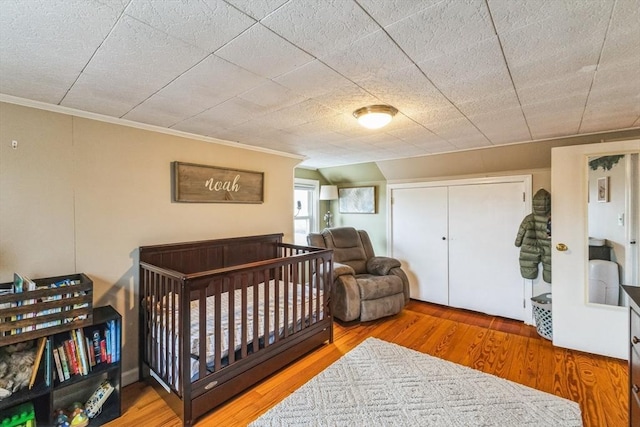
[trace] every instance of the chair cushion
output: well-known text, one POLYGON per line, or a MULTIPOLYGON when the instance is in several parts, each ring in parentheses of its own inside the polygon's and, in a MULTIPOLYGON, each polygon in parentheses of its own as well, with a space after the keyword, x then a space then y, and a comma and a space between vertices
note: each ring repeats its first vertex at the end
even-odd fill
POLYGON ((325 242, 327 248, 333 249, 334 261, 351 266, 357 274, 366 273, 366 266, 367 256, 363 245, 357 230, 351 227, 340 227, 338 228, 326 229, 322 232, 325 242))
POLYGON ((404 305, 404 296, 401 294, 396 294, 373 300, 362 301, 361 305, 360 318, 361 321, 369 321, 378 319, 387 316, 394 315, 401 312, 404 305))
POLYGON ((385 276, 378 276, 365 274, 363 275, 357 275, 356 278, 360 291, 360 296, 361 300, 371 300, 380 298, 400 293, 403 294, 403 284, 401 278, 393 275, 385 276))
POLYGON ((394 258, 387 257, 381 256, 374 256, 367 261, 367 269, 369 273, 379 275, 387 275, 392 268, 401 267, 400 261, 394 258))

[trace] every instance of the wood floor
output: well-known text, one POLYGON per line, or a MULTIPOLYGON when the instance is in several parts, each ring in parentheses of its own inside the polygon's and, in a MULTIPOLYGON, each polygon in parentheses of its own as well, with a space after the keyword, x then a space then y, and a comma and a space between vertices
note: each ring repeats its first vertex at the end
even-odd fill
MULTIPOLYGON (((578 402, 582 411, 584 427, 604 426, 609 427, 628 426, 627 404, 628 392, 628 370, 626 361, 554 347, 549 341, 539 336, 534 328, 512 320, 420 302, 412 301, 401 314, 383 320, 351 325, 336 324, 334 328, 335 343, 320 348, 200 419, 195 426, 245 426, 368 337, 372 336, 467 366, 578 402)), ((122 406, 123 416, 107 425, 112 427, 129 426, 159 427, 180 425, 179 420, 154 390, 142 382, 124 387, 122 406)))

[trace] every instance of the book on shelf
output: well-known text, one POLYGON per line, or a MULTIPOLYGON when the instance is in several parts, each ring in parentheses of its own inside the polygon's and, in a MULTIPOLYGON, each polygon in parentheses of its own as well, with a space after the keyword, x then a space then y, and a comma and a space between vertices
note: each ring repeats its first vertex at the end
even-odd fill
POLYGON ((94 352, 93 345, 89 337, 85 335, 85 345, 87 357, 89 363, 90 371, 96 364, 95 356, 94 352))
POLYGON ((97 328, 91 332, 91 338, 93 347, 94 357, 97 365, 99 363, 105 359, 101 359, 101 341, 100 332, 97 328))
POLYGON ((76 375, 80 373, 78 364, 78 360, 76 354, 75 346, 72 340, 68 340, 64 342, 64 349, 66 352, 67 359, 69 362, 70 371, 70 375, 76 375))
POLYGON ((61 381, 68 380, 70 377, 70 369, 68 360, 67 360, 64 348, 64 345, 60 345, 57 349, 59 356, 63 372, 63 377, 62 375, 61 381))
POLYGON ((53 354, 54 362, 59 382, 63 382, 65 379, 61 362, 60 356, 57 348, 54 348, 53 354))
POLYGON ((37 350, 28 386, 29 389, 31 389, 35 383, 36 379, 47 342, 47 337, 43 337, 39 339, 37 346, 37 350))

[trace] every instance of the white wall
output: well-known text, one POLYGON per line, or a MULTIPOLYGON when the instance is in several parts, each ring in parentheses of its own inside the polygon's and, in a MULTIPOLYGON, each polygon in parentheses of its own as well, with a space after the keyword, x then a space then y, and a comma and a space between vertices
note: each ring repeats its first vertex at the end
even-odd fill
POLYGON ((123 368, 126 382, 134 380, 138 361, 137 247, 144 245, 279 232, 285 233, 285 241, 291 241, 293 234, 293 169, 300 159, 249 150, 10 104, 0 103, 0 282, 11 281, 14 270, 35 279, 84 271, 94 282, 94 306, 112 304, 123 316, 123 368), (173 160, 264 172, 264 204, 176 203, 171 201, 171 164, 173 160), (18 140, 18 149, 11 149, 11 140, 18 140))

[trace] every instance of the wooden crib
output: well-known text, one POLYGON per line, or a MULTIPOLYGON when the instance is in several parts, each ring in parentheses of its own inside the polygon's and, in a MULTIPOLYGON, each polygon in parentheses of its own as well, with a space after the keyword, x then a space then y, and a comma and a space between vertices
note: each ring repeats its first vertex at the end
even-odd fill
POLYGON ((171 407, 181 418, 185 426, 191 425, 197 418, 303 355, 332 339, 332 318, 329 308, 333 267, 331 250, 282 243, 282 234, 264 235, 140 247, 140 375, 154 384, 171 407))

